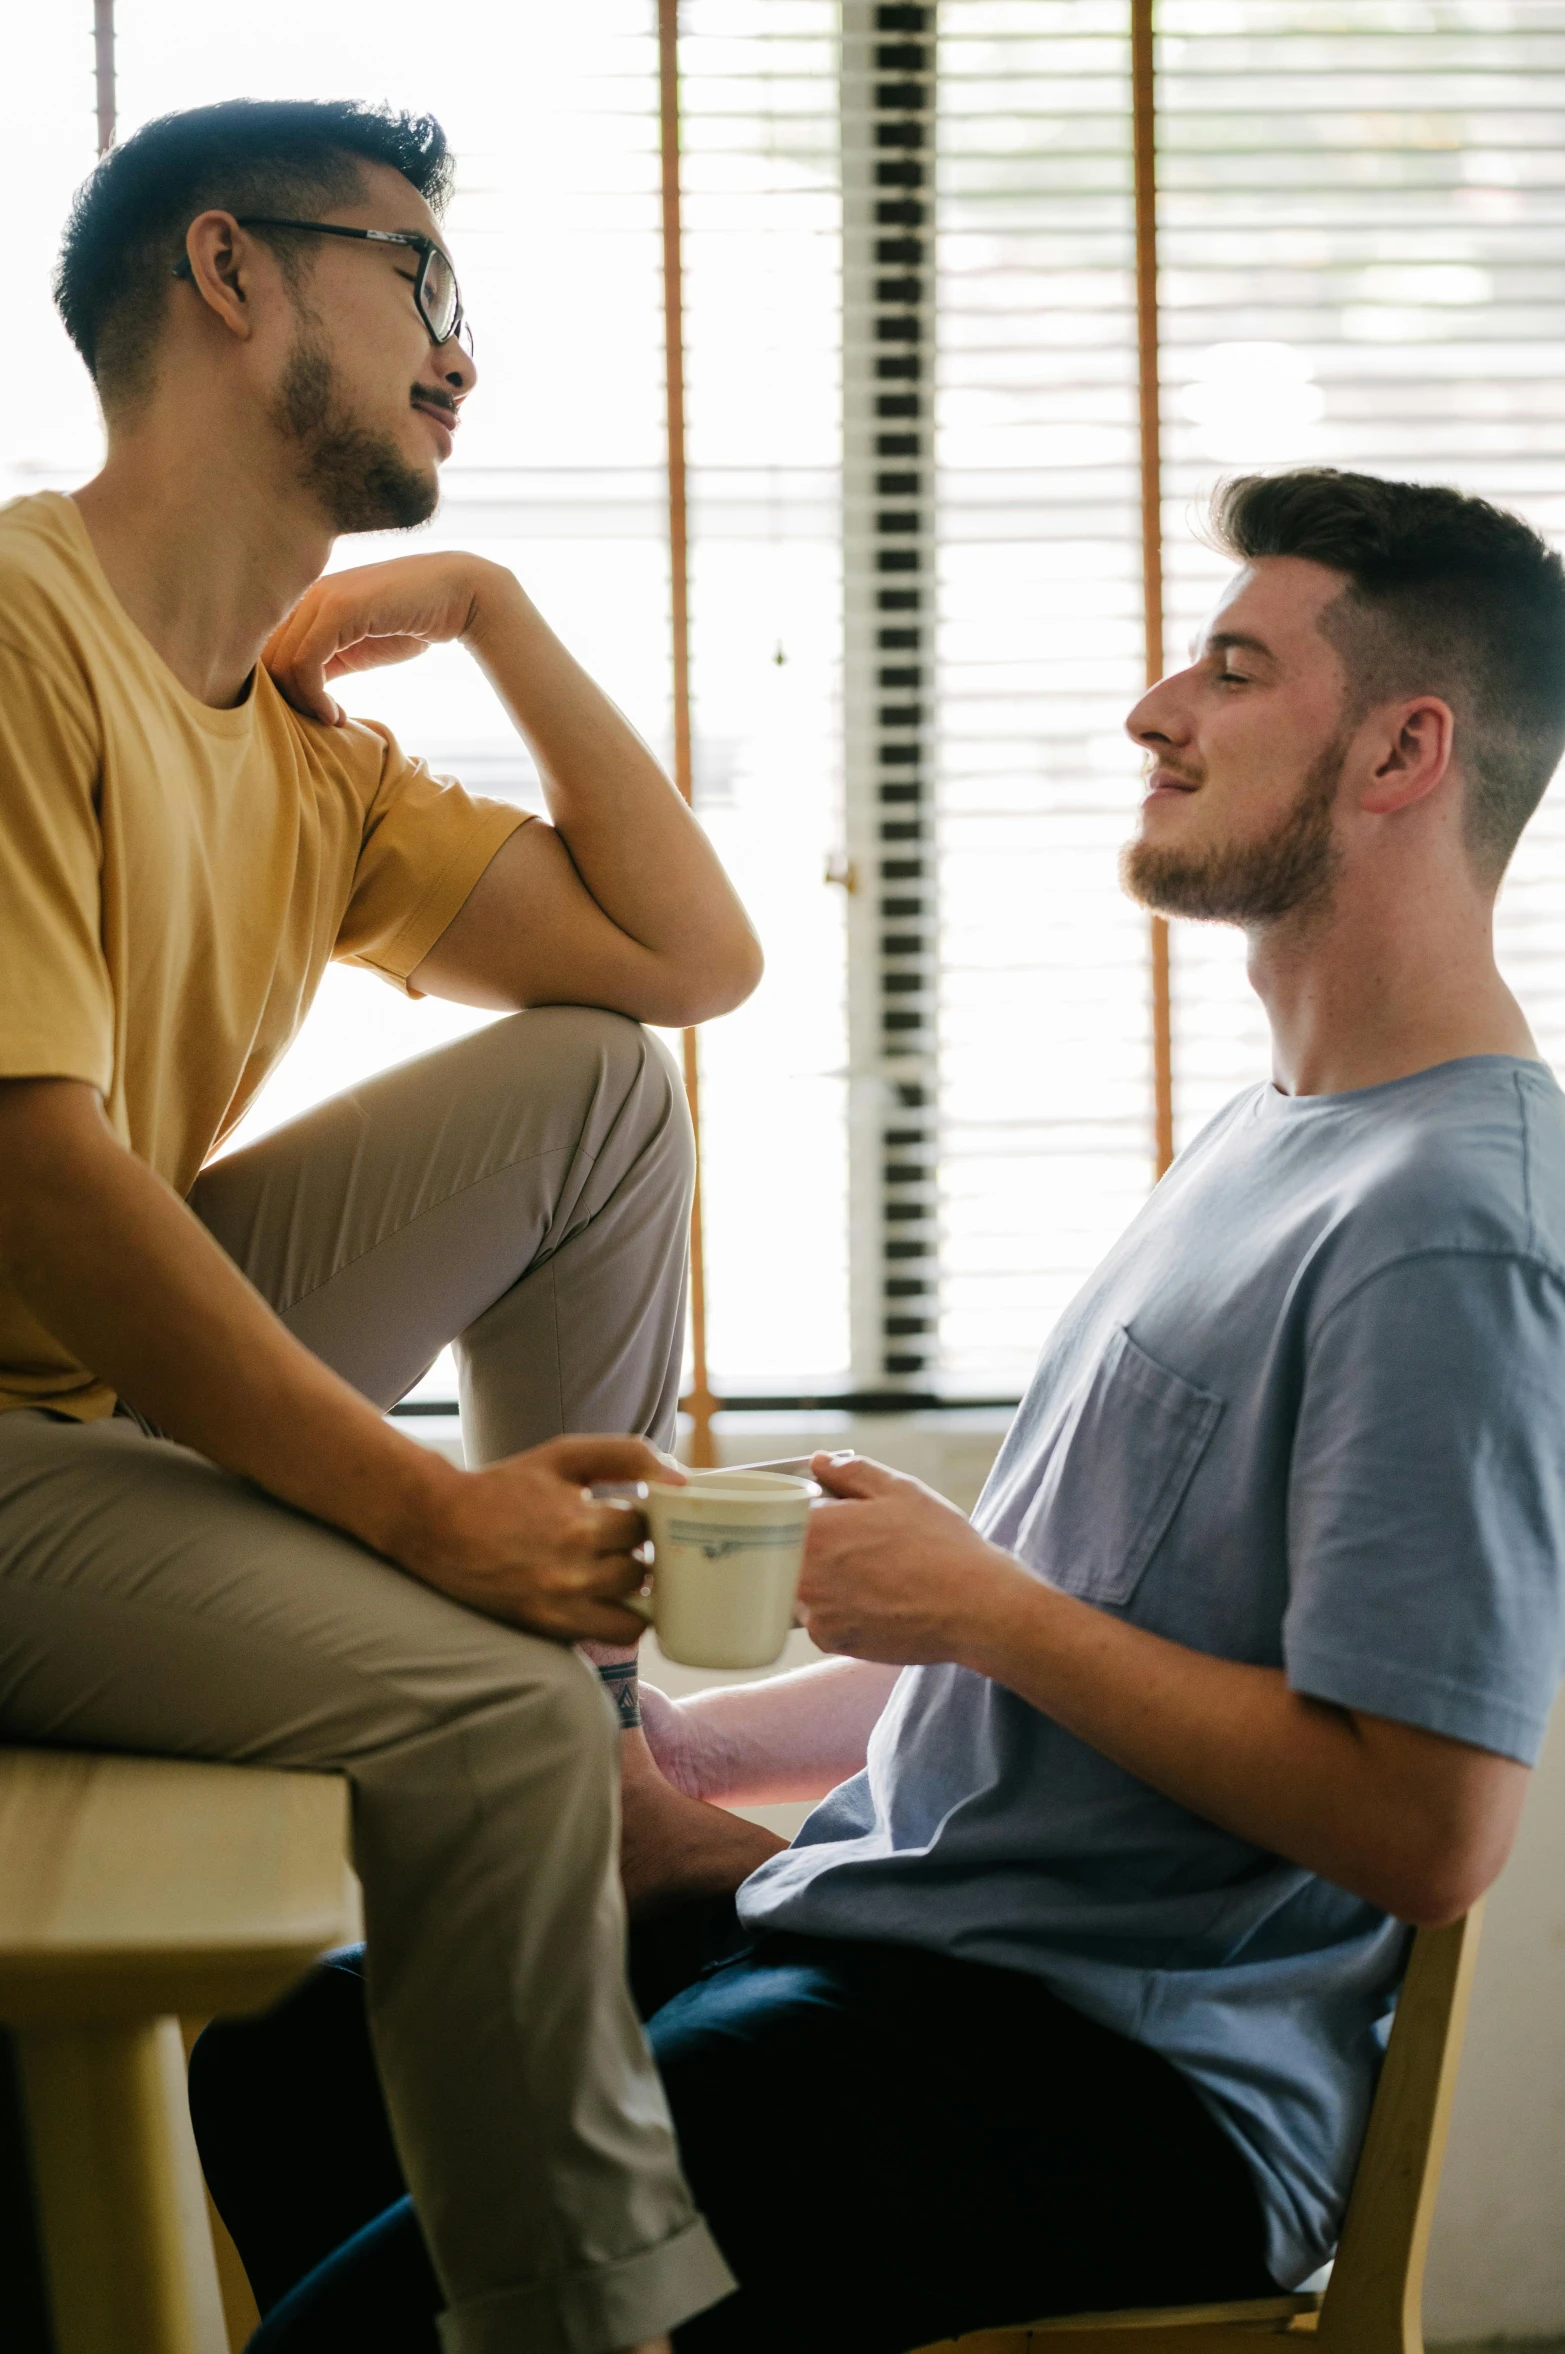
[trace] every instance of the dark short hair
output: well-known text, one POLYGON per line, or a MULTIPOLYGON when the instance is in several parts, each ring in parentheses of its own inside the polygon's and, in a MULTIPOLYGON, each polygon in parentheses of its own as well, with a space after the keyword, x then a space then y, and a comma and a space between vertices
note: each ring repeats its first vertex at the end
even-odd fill
POLYGON ((1237 559, 1301 556, 1343 574, 1349 584, 1323 615, 1322 629, 1345 663, 1354 718, 1386 701, 1430 692, 1449 702, 1457 719, 1457 752, 1469 787, 1464 824, 1469 850, 1484 877, 1498 881, 1565 748, 1565 564, 1540 536, 1517 516, 1456 490, 1321 468, 1231 479, 1213 496, 1211 525, 1220 549, 1237 559))
MULTIPOLYGON (((438 214, 449 198, 454 166, 439 121, 348 101, 261 101, 238 99, 154 119, 106 155, 73 199, 54 279, 54 296, 64 324, 108 404, 134 396, 146 381, 170 282, 190 223, 204 211, 279 213, 350 200, 361 191, 360 163, 384 164, 399 172, 438 214)), ((305 239, 267 231, 296 283, 305 239)))

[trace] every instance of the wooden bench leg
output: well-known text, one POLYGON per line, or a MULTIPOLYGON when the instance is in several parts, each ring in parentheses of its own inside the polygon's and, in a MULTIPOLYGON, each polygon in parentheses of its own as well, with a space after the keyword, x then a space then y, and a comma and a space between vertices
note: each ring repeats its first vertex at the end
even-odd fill
MULTIPOLYGON (((208 2191, 205 2196, 205 2212, 212 2244, 220 2297, 225 2316, 228 2354, 241 2354, 261 2319, 240 2255, 208 2191)), ((180 2018, 180 2034, 188 2081, 188 2066, 194 2046, 208 2022, 207 2017, 186 2017, 180 2018)))
POLYGON ((227 2354, 227 2338, 206 2218, 203 2188, 189 2125, 183 2053, 177 2022, 167 2019, 126 2024, 17 2027, 15 2037, 26 2108, 57 2354, 227 2354))

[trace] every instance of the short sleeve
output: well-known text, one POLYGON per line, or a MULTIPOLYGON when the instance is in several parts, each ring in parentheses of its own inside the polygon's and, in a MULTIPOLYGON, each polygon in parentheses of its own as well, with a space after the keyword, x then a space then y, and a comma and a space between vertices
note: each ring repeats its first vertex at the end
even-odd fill
POLYGON ((369 806, 350 897, 333 953, 339 960, 363 965, 402 985, 446 929, 505 840, 525 822, 528 814, 511 805, 470 795, 456 782, 435 776, 422 761, 408 758, 385 729, 369 723, 386 747, 380 782, 369 806))
POLYGON ((96 803, 101 763, 94 708, 85 683, 0 639, 0 1077, 56 1076, 84 1080, 107 1094, 114 1070, 114 1004, 102 947, 101 840, 96 803))
POLYGON ((1283 1650, 1289 1685, 1303 1693, 1438 1732, 1531 1763, 1536 1760, 1561 1672, 1565 1633, 1565 1284, 1549 1266, 1511 1252, 1449 1249, 1403 1258, 1369 1278, 1326 1317, 1310 1346, 1289 1487, 1289 1594, 1283 1650))

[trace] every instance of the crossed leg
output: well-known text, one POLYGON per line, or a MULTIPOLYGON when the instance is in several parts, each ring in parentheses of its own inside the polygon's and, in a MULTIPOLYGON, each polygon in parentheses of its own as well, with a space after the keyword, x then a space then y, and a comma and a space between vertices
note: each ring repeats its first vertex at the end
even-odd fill
MULTIPOLYGON (((606 2354, 652 2336, 725 2292, 730 2281, 680 2176, 665 2104, 623 1982, 624 1924, 616 1880, 615 1725, 594 1677, 570 1651, 469 1613, 351 1541, 123 1418, 82 1426, 26 1411, 0 1417, 0 1738, 343 1771, 352 1782, 354 1855, 366 1896, 369 2030, 401 2168, 413 2191, 447 2308, 440 2327, 448 2354, 606 2354)), ((619 1018, 565 1007, 521 1015, 368 1083, 206 1172, 191 1204, 300 1337, 380 1405, 393 1402, 450 1339, 457 1344, 470 1435, 484 1460, 573 1428, 671 1436, 681 1343, 690 1143, 678 1086, 661 1048, 619 1018)))

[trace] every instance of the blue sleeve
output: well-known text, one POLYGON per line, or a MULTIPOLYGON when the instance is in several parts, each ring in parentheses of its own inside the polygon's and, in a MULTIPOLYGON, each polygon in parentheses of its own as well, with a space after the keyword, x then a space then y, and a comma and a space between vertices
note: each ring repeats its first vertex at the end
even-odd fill
POLYGON ((1326 1316, 1309 1346, 1289 1489, 1289 1601, 1283 1628, 1288 1683, 1302 1693, 1435 1731, 1532 1764, 1540 1749, 1565 1647, 1565 1285, 1547 1266, 1504 1252, 1441 1250, 1400 1259, 1368 1279, 1326 1316))

